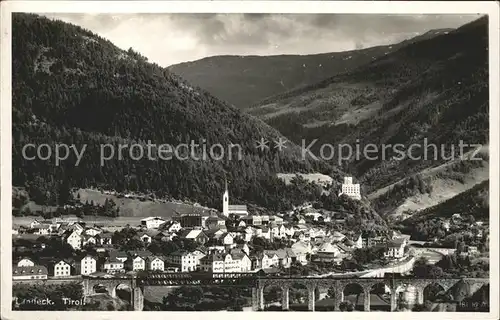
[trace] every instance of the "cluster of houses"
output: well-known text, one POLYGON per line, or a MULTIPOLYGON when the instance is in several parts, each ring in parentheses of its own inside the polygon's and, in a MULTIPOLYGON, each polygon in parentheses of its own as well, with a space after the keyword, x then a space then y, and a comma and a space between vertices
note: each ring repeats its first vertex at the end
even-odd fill
MULTIPOLYGON (((62 277, 93 274, 100 271, 109 274, 144 271, 159 272, 203 272, 222 273, 245 272, 282 267, 287 268, 294 263, 305 265, 312 261, 321 261, 339 264, 344 259, 351 257, 354 250, 365 247, 380 246, 385 249, 384 253, 387 258, 400 259, 404 257, 408 239, 399 234, 395 234, 390 237, 370 237, 366 235, 347 232, 332 231, 320 225, 308 224, 304 217, 310 216, 313 221, 322 215, 313 209, 311 204, 304 204, 293 211, 297 218, 292 223, 282 215, 250 215, 242 205, 230 206, 227 187, 223 197, 223 211, 220 215, 210 211, 201 211, 197 213, 178 214, 169 219, 158 217, 150 217, 142 219, 131 237, 143 242, 145 247, 154 242, 162 244, 175 239, 191 239, 197 248, 190 250, 179 250, 164 256, 154 255, 148 250, 123 252, 113 241, 114 230, 106 227, 88 226, 78 221, 33 221, 29 227, 29 232, 39 235, 57 236, 78 252, 88 245, 95 249, 96 255, 86 255, 78 259, 67 260, 54 258, 50 265, 38 265, 32 260, 25 258, 20 260, 13 268, 13 279, 40 279, 47 276, 62 277), (274 250, 254 250, 252 242, 256 238, 261 238, 269 242, 285 240, 289 244, 286 248, 274 250)), ((352 181, 348 179, 344 182, 349 185, 343 192, 356 197, 359 191, 359 185, 351 187, 352 181)))
POLYGON ((134 236, 145 243, 145 247, 154 241, 166 242, 176 238, 193 240, 197 246, 195 250, 179 250, 164 256, 155 255, 146 250, 123 252, 114 247, 112 243, 112 234, 98 227, 86 227, 78 222, 69 224, 68 230, 61 231, 61 238, 77 251, 87 244, 92 244, 97 253, 95 256, 87 255, 78 260, 54 259, 51 265, 42 266, 27 258, 21 259, 13 269, 13 278, 18 280, 29 279, 44 279, 48 276, 61 277, 69 277, 77 275, 88 275, 102 272, 110 274, 142 271, 165 272, 189 272, 198 271, 214 273, 226 273, 245 272, 283 267, 288 268, 295 262, 305 265, 312 261, 320 261, 340 264, 343 259, 349 258, 355 249, 373 246, 384 246, 386 258, 403 259, 408 239, 396 234, 390 239, 379 237, 370 238, 357 234, 345 235, 337 231, 330 232, 320 227, 311 227, 301 224, 285 225, 280 217, 248 216, 240 220, 245 225, 229 231, 221 221, 226 221, 219 217, 211 217, 205 220, 205 227, 199 228, 189 227, 185 228, 177 221, 166 221, 159 223, 162 219, 157 217, 143 219, 134 236), (271 241, 278 239, 288 239, 291 245, 282 249, 257 251, 253 250, 251 241, 255 236, 271 241))

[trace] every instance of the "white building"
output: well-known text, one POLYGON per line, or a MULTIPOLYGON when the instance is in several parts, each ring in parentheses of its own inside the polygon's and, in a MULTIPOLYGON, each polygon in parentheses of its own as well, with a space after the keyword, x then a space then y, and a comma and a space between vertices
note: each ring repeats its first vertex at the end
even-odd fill
POLYGON ((151 256, 146 259, 147 267, 148 270, 155 270, 164 271, 164 261, 162 258, 155 256, 151 256))
POLYGON ((169 232, 174 233, 180 231, 182 228, 180 222, 176 221, 169 221, 162 225, 161 224, 161 229, 169 232))
POLYGON ((54 266, 54 276, 57 277, 61 277, 70 276, 71 274, 71 265, 65 261, 63 259, 56 264, 54 266))
POLYGON ((358 184, 353 184, 352 181, 352 177, 344 177, 344 183, 342 184, 341 191, 339 194, 339 196, 343 194, 344 194, 354 199, 360 200, 361 198, 360 189, 360 185, 358 184))
POLYGON ((101 233, 102 231, 100 229, 93 227, 86 229, 84 233, 87 235, 92 236, 96 236, 96 235, 101 233))
POLYGON ((175 267, 178 267, 181 272, 188 272, 197 270, 200 264, 200 260, 204 255, 203 253, 197 250, 191 252, 180 250, 171 254, 166 257, 166 261, 171 265, 175 267))
POLYGON ((104 268, 105 272, 112 274, 125 271, 124 270, 124 262, 114 257, 111 257, 106 260, 104 264, 104 268))
POLYGON ((67 237, 66 241, 74 250, 78 250, 81 249, 82 243, 82 237, 80 233, 76 230, 75 230, 67 237))
POLYGON ((35 266, 35 264, 32 260, 27 258, 22 258, 17 264, 18 267, 31 267, 35 266))
POLYGON ((132 270, 135 271, 142 270, 146 270, 146 259, 140 256, 136 256, 136 257, 132 259, 132 270))
POLYGON ((261 267, 264 269, 274 267, 278 267, 279 265, 279 259, 278 255, 274 252, 270 251, 272 252, 264 252, 262 255, 261 263, 261 267))
POLYGON ((81 262, 81 274, 84 275, 88 275, 93 273, 97 271, 97 260, 93 257, 88 255, 82 259, 81 262))
POLYGON ((404 239, 393 239, 388 242, 386 246, 386 251, 384 252, 384 256, 386 257, 398 259, 404 257, 405 241, 404 239))
POLYGON ((200 260, 200 268, 202 271, 214 273, 231 273, 246 272, 251 270, 251 260, 246 254, 242 253, 234 253, 228 254, 215 253, 209 255, 205 257, 200 260))
POLYGON ((149 217, 141 220, 141 225, 144 226, 149 229, 154 229, 158 228, 167 221, 159 217, 149 217))
POLYGON ((18 267, 14 266, 12 272, 13 270, 13 280, 28 280, 43 279, 47 279, 48 276, 48 272, 45 266, 44 266, 34 265, 36 266, 22 267, 18 267))
POLYGON ((238 216, 247 216, 248 214, 247 206, 245 205, 230 205, 229 202, 229 195, 227 186, 227 182, 226 180, 225 187, 225 191, 223 195, 223 210, 222 214, 226 217, 228 217, 232 214, 238 216))

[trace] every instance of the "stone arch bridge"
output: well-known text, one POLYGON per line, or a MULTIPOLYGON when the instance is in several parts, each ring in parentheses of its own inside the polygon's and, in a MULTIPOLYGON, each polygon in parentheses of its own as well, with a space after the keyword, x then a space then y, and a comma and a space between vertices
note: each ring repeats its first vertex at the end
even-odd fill
POLYGON ((253 311, 264 310, 264 288, 271 286, 281 288, 282 294, 282 310, 289 310, 289 289, 296 284, 304 286, 308 292, 308 311, 315 311, 315 288, 331 288, 335 291, 334 300, 335 310, 339 310, 340 303, 344 300, 344 290, 348 285, 355 284, 362 288, 364 295, 364 311, 370 311, 370 291, 373 286, 383 284, 390 290, 391 311, 396 310, 397 298, 397 289, 405 285, 414 286, 417 290, 417 303, 424 303, 424 289, 430 284, 439 284, 443 289, 447 290, 460 281, 464 281, 468 284, 478 288, 485 284, 489 283, 489 279, 477 278, 445 278, 429 279, 407 278, 402 277, 398 278, 325 278, 303 277, 272 277, 260 276, 253 273, 221 274, 165 273, 160 273, 140 276, 94 277, 85 275, 82 282, 84 295, 88 296, 94 294, 97 286, 105 287, 112 296, 116 298, 116 288, 120 285, 125 285, 131 288, 131 303, 134 310, 139 311, 143 309, 144 303, 144 286, 186 286, 209 285, 240 286, 252 287, 252 307, 253 311))

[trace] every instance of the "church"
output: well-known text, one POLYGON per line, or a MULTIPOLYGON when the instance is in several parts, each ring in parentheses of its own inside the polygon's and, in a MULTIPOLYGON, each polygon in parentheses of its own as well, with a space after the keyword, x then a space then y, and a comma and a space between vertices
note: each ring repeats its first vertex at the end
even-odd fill
POLYGON ((227 184, 227 180, 226 179, 225 186, 225 191, 223 195, 223 210, 222 212, 223 216, 228 217, 232 214, 236 216, 247 216, 248 214, 247 206, 245 205, 230 205, 229 202, 229 196, 227 184))

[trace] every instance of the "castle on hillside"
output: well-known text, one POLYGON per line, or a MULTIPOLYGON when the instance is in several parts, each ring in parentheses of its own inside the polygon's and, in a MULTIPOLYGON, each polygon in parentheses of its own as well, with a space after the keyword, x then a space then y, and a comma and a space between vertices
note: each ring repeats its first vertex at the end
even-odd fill
POLYGON ((227 184, 227 179, 225 182, 225 191, 223 195, 223 208, 222 212, 223 216, 227 217, 231 214, 239 216, 247 216, 248 214, 247 206, 245 205, 230 205, 229 202, 229 196, 227 184))
POLYGON ((360 185, 358 184, 353 184, 352 181, 352 177, 344 177, 344 183, 342 184, 341 191, 339 194, 339 196, 343 194, 344 194, 354 199, 360 200, 361 198, 360 189, 360 185))

